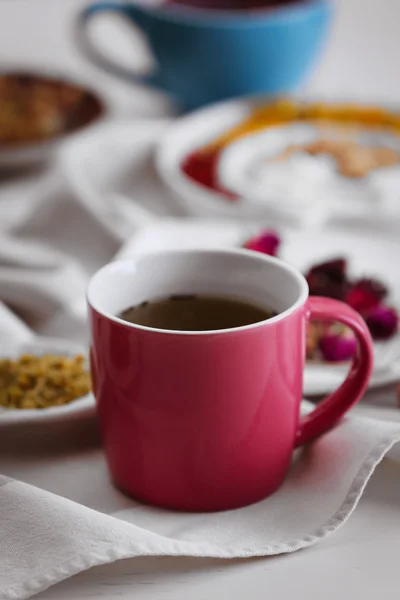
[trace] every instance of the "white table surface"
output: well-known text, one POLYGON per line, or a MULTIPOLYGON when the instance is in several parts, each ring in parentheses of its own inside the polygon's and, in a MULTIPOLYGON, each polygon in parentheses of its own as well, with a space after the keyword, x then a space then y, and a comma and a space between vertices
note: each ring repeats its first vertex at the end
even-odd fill
MULTIPOLYGON (((130 598, 141 600, 174 599, 183 600, 241 599, 246 596, 254 600, 267 598, 321 600, 362 598, 368 600, 379 598, 390 600, 399 598, 400 514, 400 465, 386 459, 379 467, 373 476, 354 514, 341 530, 316 546, 290 555, 263 559, 228 561, 189 559, 134 559, 92 569, 51 588, 37 597, 43 599, 103 598, 107 600, 130 598)), ((400 6, 399 0, 336 0, 337 16, 329 45, 322 61, 307 87, 312 92, 345 97, 394 102, 400 101, 400 80, 398 71, 400 6)), ((170 106, 167 100, 153 92, 120 84, 100 73, 82 60, 73 45, 71 25, 74 14, 82 2, 77 0, 1 0, 0 5, 0 62, 50 66, 85 78, 111 93, 117 113, 137 117, 169 114, 170 106)), ((17 200, 33 190, 35 180, 28 176, 10 185, 0 182, 0 202, 12 201, 11 214, 17 200)), ((369 395, 367 402, 393 407, 395 400, 393 388, 369 395)), ((113 44, 125 49, 115 27, 99 23, 98 29, 112 36, 113 44)), ((109 248, 98 248, 98 255, 92 264, 104 261, 115 249, 111 243, 109 248)), ((18 219, 17 210, 12 218, 18 219)), ((93 240, 92 249, 97 250, 93 240)))

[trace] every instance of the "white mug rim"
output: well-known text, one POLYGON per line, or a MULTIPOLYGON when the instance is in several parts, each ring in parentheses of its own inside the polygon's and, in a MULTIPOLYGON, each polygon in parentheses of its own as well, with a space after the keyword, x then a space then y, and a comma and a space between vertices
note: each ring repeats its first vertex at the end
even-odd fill
POLYGON ((147 252, 130 258, 109 262, 95 272, 90 279, 86 291, 86 300, 90 308, 103 317, 129 329, 141 330, 150 333, 157 333, 167 335, 197 336, 212 335, 221 335, 229 333, 237 333, 267 326, 272 326, 277 322, 286 318, 303 306, 307 300, 309 295, 308 283, 300 271, 293 266, 279 258, 250 250, 249 249, 171 249, 164 251, 147 252), (97 278, 106 276, 109 271, 120 265, 128 265, 142 257, 153 258, 160 256, 180 256, 198 254, 208 254, 248 256, 260 262, 269 263, 274 263, 296 280, 299 285, 300 292, 296 301, 287 309, 268 319, 247 325, 232 328, 213 330, 191 331, 164 329, 150 327, 129 322, 99 308, 93 298, 93 286, 97 278))

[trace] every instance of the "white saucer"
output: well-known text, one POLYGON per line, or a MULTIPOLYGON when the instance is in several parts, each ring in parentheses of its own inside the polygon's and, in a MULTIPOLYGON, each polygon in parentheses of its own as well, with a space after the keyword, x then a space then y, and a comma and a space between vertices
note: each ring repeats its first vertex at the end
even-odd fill
MULTIPOLYGON (((90 393, 67 404, 61 406, 57 406, 41 409, 9 409, 0 407, 0 427, 3 425, 28 423, 37 422, 50 422, 84 418, 94 413, 95 409, 95 403, 93 395, 90 393)), ((24 353, 38 355, 48 353, 65 355, 86 354, 83 348, 78 344, 69 341, 50 338, 36 337, 31 340, 22 342, 2 344, 0 351, 0 358, 14 358, 24 353)))
MULTIPOLYGON (((303 272, 316 262, 342 255, 349 259, 350 272, 355 276, 377 277, 388 284, 393 299, 400 299, 400 280, 397 275, 400 252, 400 244, 393 234, 384 235, 372 232, 363 233, 359 231, 330 229, 320 233, 314 232, 311 237, 309 233, 287 229, 279 229, 282 236, 282 245, 280 257, 292 263, 303 272)), ((177 248, 222 248, 239 246, 249 237, 259 232, 262 227, 259 223, 242 224, 237 221, 168 220, 148 227, 137 233, 120 251, 116 258, 126 258, 137 253, 177 248)), ((376 365, 369 387, 376 387, 400 380, 400 333, 386 343, 374 343, 376 365)), ((329 393, 336 389, 345 378, 347 367, 342 365, 308 363, 305 370, 304 391, 305 397, 329 393)), ((400 304, 394 300, 392 304, 400 304)))
MULTIPOLYGON (((156 156, 156 166, 163 181, 178 197, 183 208, 191 215, 204 217, 219 216, 234 218, 268 218, 285 223, 306 223, 304 212, 289 210, 287 192, 278 197, 270 195, 260 200, 249 187, 238 180, 254 150, 265 144, 281 149, 299 135, 291 135, 291 127, 278 127, 247 136, 227 146, 222 153, 220 159, 221 183, 239 195, 233 202, 219 192, 206 188, 189 177, 181 170, 181 163, 186 156, 210 142, 249 116, 255 107, 268 101, 259 97, 239 99, 212 105, 181 118, 165 133, 158 146, 156 156), (271 131, 275 132, 271 140, 271 131)), ((397 177, 393 177, 392 169, 377 169, 366 182, 352 181, 339 176, 334 195, 330 185, 333 211, 319 211, 318 220, 328 222, 342 216, 356 221, 361 217, 372 222, 377 218, 389 220, 394 214, 399 215, 400 197, 398 193, 400 178, 400 168, 397 177), (349 211, 345 201, 339 202, 335 211, 336 192, 340 198, 348 195, 348 188, 355 197, 354 204, 351 196, 348 206, 353 205, 349 211), (365 186, 369 189, 372 200, 366 199, 365 186)), ((384 145, 398 149, 399 141, 395 136, 378 132, 373 134, 366 131, 360 134, 360 142, 375 145, 384 145)), ((300 137, 309 138, 308 125, 293 123, 292 128, 298 126, 303 132, 300 137)))

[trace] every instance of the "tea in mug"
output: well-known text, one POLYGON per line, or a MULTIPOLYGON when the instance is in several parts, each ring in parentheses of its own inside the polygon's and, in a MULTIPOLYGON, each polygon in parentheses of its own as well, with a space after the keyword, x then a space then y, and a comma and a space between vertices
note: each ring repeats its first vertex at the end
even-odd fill
POLYGON ((133 306, 125 310, 119 315, 121 319, 135 324, 153 328, 182 331, 203 331, 220 330, 240 327, 263 321, 274 316, 274 312, 267 308, 256 305, 247 301, 234 298, 204 295, 174 295, 167 298, 143 302, 137 306, 133 306))

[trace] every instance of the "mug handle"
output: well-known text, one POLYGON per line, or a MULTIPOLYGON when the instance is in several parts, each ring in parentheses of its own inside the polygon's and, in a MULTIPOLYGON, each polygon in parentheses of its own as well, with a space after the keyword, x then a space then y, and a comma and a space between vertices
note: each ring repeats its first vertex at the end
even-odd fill
POLYGON ((144 14, 140 9, 132 4, 129 5, 129 12, 126 4, 122 3, 106 2, 97 2, 83 9, 78 15, 75 25, 75 35, 77 44, 82 52, 92 63, 113 75, 131 82, 133 80, 140 84, 142 84, 161 87, 155 72, 145 75, 141 75, 135 71, 121 65, 111 59, 96 46, 88 35, 87 27, 91 19, 101 13, 106 12, 115 12, 125 17, 129 16, 130 19, 134 20, 143 33, 145 33, 144 20, 144 14))
POLYGON ((325 398, 314 411, 300 420, 296 436, 296 447, 310 442, 334 426, 339 419, 358 401, 366 389, 373 368, 373 349, 372 340, 367 325, 359 314, 349 306, 340 301, 321 297, 309 297, 307 307, 307 320, 326 320, 339 322, 350 328, 355 334, 358 344, 358 349, 347 377, 340 387, 332 394, 325 398))

